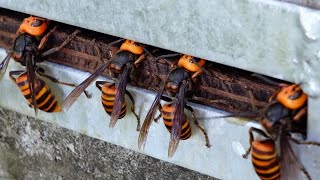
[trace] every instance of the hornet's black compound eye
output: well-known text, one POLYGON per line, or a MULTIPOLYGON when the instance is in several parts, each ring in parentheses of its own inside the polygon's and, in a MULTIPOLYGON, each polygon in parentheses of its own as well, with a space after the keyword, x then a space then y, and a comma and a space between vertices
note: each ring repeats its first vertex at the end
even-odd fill
POLYGON ((303 92, 304 91, 301 90, 297 91, 293 94, 289 96, 289 99, 294 100, 300 98, 302 96, 303 92))
POLYGON ((196 63, 200 61, 202 59, 199 58, 193 57, 188 61, 191 63, 196 63))
POLYGON ((42 22, 44 21, 40 20, 37 19, 36 21, 31 23, 32 28, 33 27, 37 27, 42 25, 44 23, 42 22))
POLYGON ((196 63, 200 61, 200 58, 193 57, 188 61, 191 63, 196 63))

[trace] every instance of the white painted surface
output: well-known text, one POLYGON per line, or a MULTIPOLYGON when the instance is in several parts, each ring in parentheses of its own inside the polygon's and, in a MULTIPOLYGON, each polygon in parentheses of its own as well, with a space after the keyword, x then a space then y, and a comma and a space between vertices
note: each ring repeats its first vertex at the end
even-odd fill
MULTIPOLYGON (((138 132, 135 130, 136 126, 136 122, 135 118, 128 108, 126 118, 119 120, 113 129, 108 128, 109 120, 109 116, 105 113, 100 100, 101 92, 92 84, 87 90, 94 95, 89 101, 83 94, 80 97, 67 113, 54 113, 52 114, 39 111, 38 118, 57 125, 127 148, 191 169, 222 179, 258 179, 252 167, 250 159, 242 159, 241 152, 248 147, 249 141, 248 132, 249 126, 259 126, 255 123, 245 123, 239 119, 233 118, 226 120, 208 120, 199 122, 204 126, 207 131, 212 145, 210 149, 206 148, 203 136, 199 130, 192 125, 193 134, 189 140, 181 141, 175 155, 170 159, 167 158, 167 150, 170 136, 163 123, 162 118, 158 123, 152 123, 150 128, 147 142, 144 150, 139 150, 137 145, 138 139, 138 132)), ((9 79, 8 74, 9 70, 18 70, 23 69, 17 62, 11 61, 7 72, 4 78, 0 83, 0 106, 34 117, 34 111, 27 104, 27 102, 16 85, 9 79)), ((45 63, 41 65, 48 73, 64 81, 69 82, 79 83, 90 75, 87 73, 51 63, 45 63)), ((136 101, 136 110, 140 115, 142 122, 153 101, 155 93, 130 86, 128 88, 136 101)), ((305 147, 303 151, 298 151, 307 159, 302 162, 308 162, 307 167, 313 177, 320 177, 319 166, 319 159, 314 158, 319 157, 320 151, 313 148, 309 148, 305 147)), ((51 89, 61 102, 72 90, 72 88, 55 84, 45 80, 51 89)), ((206 107, 192 104, 198 117, 209 117, 223 115, 219 111, 206 107)), ((5 57, 4 51, 0 51, 0 60, 5 57)))

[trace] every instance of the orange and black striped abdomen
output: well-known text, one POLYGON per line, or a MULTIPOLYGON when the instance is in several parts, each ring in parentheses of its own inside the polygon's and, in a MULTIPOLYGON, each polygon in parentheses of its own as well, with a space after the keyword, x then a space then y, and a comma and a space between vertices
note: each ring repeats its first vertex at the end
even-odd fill
MULTIPOLYGON (((101 95, 102 100, 102 104, 106 112, 107 112, 110 116, 113 110, 114 103, 116 91, 116 88, 114 83, 107 83, 103 85, 101 89, 102 93, 102 97, 101 95)), ((124 102, 122 106, 121 112, 119 118, 120 119, 124 117, 126 113, 126 102, 124 102)))
MULTIPOLYGON (((174 113, 176 108, 174 107, 172 103, 168 103, 168 104, 163 105, 162 110, 162 115, 164 122, 165 125, 168 131, 171 133, 172 121, 174 117, 174 113)), ((186 118, 186 116, 184 113, 184 118, 182 123, 182 127, 180 139, 184 140, 188 139, 191 135, 191 127, 189 122, 186 118)))
MULTIPOLYGON (((61 108, 56 98, 44 81, 40 79, 39 78, 35 84, 35 91, 37 106, 37 108, 43 111, 48 112, 61 112, 61 108)), ((30 90, 29 85, 27 78, 27 74, 26 72, 22 74, 16 79, 16 82, 19 88, 24 96, 28 101, 30 104, 34 104, 32 102, 32 94, 30 90)))
POLYGON ((273 140, 269 139, 265 140, 254 140, 252 143, 252 162, 255 170, 259 177, 263 180, 280 180, 280 164, 276 151, 275 145, 273 140))

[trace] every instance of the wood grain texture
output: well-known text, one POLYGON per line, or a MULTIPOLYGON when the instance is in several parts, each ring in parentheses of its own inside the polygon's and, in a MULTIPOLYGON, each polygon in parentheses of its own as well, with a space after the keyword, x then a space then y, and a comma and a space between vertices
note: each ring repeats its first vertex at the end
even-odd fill
MULTIPOLYGON (((196 98, 189 97, 188 100, 220 109, 231 112, 238 112, 249 111, 252 109, 250 96, 248 92, 252 91, 255 99, 254 104, 259 107, 265 106, 269 96, 276 90, 276 87, 267 84, 256 78, 250 76, 250 72, 211 62, 207 62, 205 69, 210 73, 201 75, 197 83, 193 85, 192 93, 196 98)), ((67 36, 77 29, 81 29, 81 33, 76 36, 71 42, 59 52, 49 56, 49 61, 93 73, 96 69, 109 60, 109 52, 107 48, 107 44, 120 38, 108 35, 55 22, 51 22, 52 26, 57 25, 58 29, 49 40, 44 49, 48 49, 60 45, 67 36), (97 44, 101 51, 103 62, 98 57, 98 52, 94 45, 97 44)), ((130 82, 131 85, 155 91, 159 90, 159 78, 162 79, 169 73, 169 66, 161 61, 156 63, 148 56, 147 60, 143 61, 134 75, 138 83, 130 82)), ((28 15, 4 9, 0 9, 0 47, 9 49, 13 43, 14 35, 22 20, 22 19, 28 15)), ((150 51, 154 51, 153 55, 155 56, 172 53, 172 52, 154 47, 146 46, 150 51)), ((107 69, 103 75, 107 76, 109 73, 107 69)), ((115 49, 120 46, 112 46, 111 49, 115 49)))

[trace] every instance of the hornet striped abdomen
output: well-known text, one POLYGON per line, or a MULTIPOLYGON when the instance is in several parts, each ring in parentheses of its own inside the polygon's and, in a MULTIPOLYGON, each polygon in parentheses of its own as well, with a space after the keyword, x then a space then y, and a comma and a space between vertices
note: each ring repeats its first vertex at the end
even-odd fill
POLYGON ((280 163, 277 155, 274 141, 270 139, 266 139, 268 140, 254 140, 252 143, 252 162, 254 166, 254 168, 259 177, 263 180, 280 180, 280 163))
MULTIPOLYGON (((102 97, 101 95, 102 100, 102 104, 106 112, 110 115, 112 114, 114 104, 115 96, 117 90, 114 83, 106 83, 101 87, 102 97)), ((120 114, 119 119, 123 118, 126 114, 126 103, 125 101, 122 105, 121 113, 120 114)))
MULTIPOLYGON (((35 91, 37 106, 37 108, 46 112, 61 112, 61 108, 56 98, 44 81, 38 78, 35 84, 35 91)), ((32 95, 31 91, 29 87, 29 83, 27 77, 27 72, 23 72, 15 81, 25 98, 27 99, 30 104, 32 104, 32 95)))
MULTIPOLYGON (((168 103, 164 105, 163 104, 162 111, 162 115, 164 122, 165 125, 168 131, 171 133, 171 129, 175 112, 176 110, 175 106, 173 106, 173 103, 168 103)), ((191 135, 191 127, 189 122, 187 119, 185 113, 184 116, 182 124, 182 128, 180 138, 181 140, 185 140, 189 138, 191 135)))

